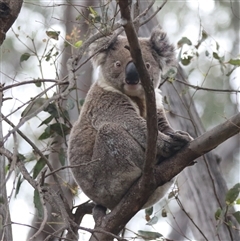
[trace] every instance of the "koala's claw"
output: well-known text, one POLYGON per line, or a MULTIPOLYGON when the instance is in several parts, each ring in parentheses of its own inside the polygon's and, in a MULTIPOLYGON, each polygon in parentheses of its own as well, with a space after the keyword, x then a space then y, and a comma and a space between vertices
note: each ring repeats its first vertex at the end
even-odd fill
POLYGON ((174 154, 187 144, 189 142, 194 139, 189 135, 189 134, 183 131, 175 131, 177 132, 167 133, 163 136, 163 140, 164 144, 163 145, 162 156, 167 157, 169 157, 174 154))

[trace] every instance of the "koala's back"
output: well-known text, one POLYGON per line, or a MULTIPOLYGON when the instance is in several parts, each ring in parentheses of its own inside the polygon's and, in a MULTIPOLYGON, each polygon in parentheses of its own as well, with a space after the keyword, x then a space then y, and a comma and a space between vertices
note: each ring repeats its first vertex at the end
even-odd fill
POLYGON ((68 157, 71 165, 80 165, 71 169, 77 182, 85 194, 95 202, 111 209, 120 201, 123 196, 135 181, 141 174, 141 170, 144 159, 144 150, 129 134, 123 126, 129 122, 134 122, 134 118, 141 118, 137 112, 130 98, 119 92, 109 91, 102 88, 96 83, 91 88, 87 96, 78 120, 73 127, 70 136, 68 152, 68 157))

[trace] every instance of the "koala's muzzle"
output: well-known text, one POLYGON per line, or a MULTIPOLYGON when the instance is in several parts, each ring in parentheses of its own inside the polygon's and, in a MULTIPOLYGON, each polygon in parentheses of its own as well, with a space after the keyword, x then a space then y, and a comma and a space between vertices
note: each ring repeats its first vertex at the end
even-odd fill
POLYGON ((135 64, 133 62, 129 62, 126 67, 125 72, 126 79, 125 80, 127 84, 134 85, 139 83, 139 75, 136 68, 135 64))

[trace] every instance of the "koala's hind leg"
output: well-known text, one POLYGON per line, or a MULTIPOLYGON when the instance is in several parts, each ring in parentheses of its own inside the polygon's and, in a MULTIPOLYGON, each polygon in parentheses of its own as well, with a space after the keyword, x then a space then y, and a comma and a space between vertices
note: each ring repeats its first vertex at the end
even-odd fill
POLYGON ((97 204, 100 204, 111 209, 118 203, 131 186, 141 174, 141 166, 144 160, 144 152, 141 147, 124 128, 116 124, 110 123, 102 126, 99 130, 96 139, 93 151, 92 161, 97 160, 94 169, 96 177, 96 181, 93 190, 95 196, 94 198, 97 204))

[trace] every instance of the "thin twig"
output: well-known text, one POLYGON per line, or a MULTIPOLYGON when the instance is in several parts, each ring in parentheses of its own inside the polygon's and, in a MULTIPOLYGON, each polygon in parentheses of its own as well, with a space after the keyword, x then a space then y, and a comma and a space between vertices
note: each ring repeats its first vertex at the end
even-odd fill
POLYGON ((140 26, 144 25, 145 24, 151 20, 151 19, 155 17, 158 12, 162 9, 167 2, 169 0, 165 0, 162 5, 158 7, 156 11, 147 19, 140 24, 140 26))
POLYGON ((9 89, 13 89, 12 88, 24 85, 33 84, 41 83, 46 82, 53 83, 61 85, 65 85, 69 83, 68 82, 59 80, 47 79, 36 79, 38 80, 33 80, 25 81, 9 85, 3 86, 5 87, 0 88, 0 91, 5 91, 9 89))
POLYGON ((182 81, 178 79, 174 79, 178 82, 185 85, 197 90, 202 90, 206 91, 219 92, 235 93, 240 93, 240 90, 223 89, 214 89, 210 88, 202 87, 195 85, 189 84, 188 82, 182 81))

